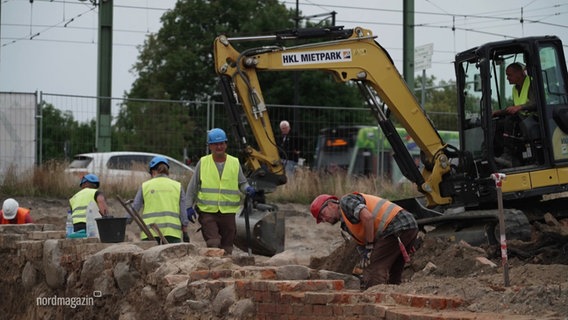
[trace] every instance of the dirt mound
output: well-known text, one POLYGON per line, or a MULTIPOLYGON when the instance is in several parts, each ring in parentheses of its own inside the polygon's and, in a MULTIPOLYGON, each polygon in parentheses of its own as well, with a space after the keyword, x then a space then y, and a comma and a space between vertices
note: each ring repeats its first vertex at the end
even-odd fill
MULTIPOLYGON (((540 319, 562 319, 568 312, 568 279, 566 275, 568 271, 568 265, 558 264, 535 264, 514 257, 508 261, 508 273, 509 286, 505 286, 504 268, 501 263, 501 259, 485 259, 489 256, 482 248, 471 247, 465 243, 449 243, 425 237, 423 245, 416 253, 406 272, 408 281, 397 287, 384 285, 373 287, 368 291, 408 293, 462 297, 465 302, 465 309, 474 312, 490 312, 536 316, 540 319)), ((526 246, 530 244, 516 243, 512 246, 526 246)), ((554 256, 552 261, 558 260, 554 256)))

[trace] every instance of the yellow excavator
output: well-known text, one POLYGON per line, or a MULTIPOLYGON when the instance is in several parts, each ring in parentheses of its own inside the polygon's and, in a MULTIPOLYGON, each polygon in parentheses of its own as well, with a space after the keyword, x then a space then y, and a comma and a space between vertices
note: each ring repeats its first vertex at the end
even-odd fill
MULTIPOLYGON (((541 218, 546 211, 558 216, 568 212, 566 198, 562 196, 568 189, 568 82, 565 59, 561 41, 555 36, 529 37, 488 43, 457 54, 455 62, 460 149, 446 143, 440 136, 436 128, 405 83, 386 50, 377 43, 371 31, 361 27, 350 29, 335 27, 289 30, 261 36, 237 37, 218 36, 214 42, 215 69, 218 75, 225 105, 246 158, 245 164, 252 184, 259 190, 269 192, 279 185, 287 183, 257 73, 264 71, 328 71, 340 82, 353 82, 358 85, 367 104, 394 151, 394 158, 405 177, 416 184, 423 197, 399 200, 399 204, 414 213, 421 226, 432 225, 440 235, 472 242, 487 241, 498 244, 497 189, 491 175, 498 172, 507 174, 501 186, 507 226, 507 237, 527 240, 530 236, 530 221, 541 218), (505 70, 512 62, 521 63, 530 79, 530 96, 537 109, 529 115, 516 115, 514 128, 506 133, 499 132, 497 113, 512 103, 511 88, 506 82, 505 70), (392 117, 404 128, 420 148, 422 167, 420 171, 393 124, 392 117), (510 146, 514 160, 508 167, 501 167, 500 159, 505 144, 510 146), (270 44, 237 51, 233 45, 242 41, 262 41, 270 44), (303 40, 301 45, 281 46, 287 40, 303 40), (247 129, 253 133, 257 148, 247 141, 247 129), (243 124, 243 113, 248 125, 243 124)), ((269 256, 284 250, 284 218, 276 206, 264 203, 261 198, 254 207, 243 210, 236 245, 255 253, 269 256)))

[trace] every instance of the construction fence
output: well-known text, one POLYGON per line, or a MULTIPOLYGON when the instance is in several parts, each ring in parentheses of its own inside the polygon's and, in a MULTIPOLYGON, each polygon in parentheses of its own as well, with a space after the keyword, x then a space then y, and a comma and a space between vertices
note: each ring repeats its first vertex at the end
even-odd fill
MULTIPOLYGON (((0 124, 2 131, 0 138, 1 150, 0 159, 3 167, 15 161, 15 154, 19 160, 23 156, 32 163, 41 164, 54 158, 58 159, 71 160, 74 154, 96 151, 96 134, 93 130, 97 120, 97 97, 36 92, 23 94, 0 93, 0 124), (13 132, 34 132, 23 140, 21 135, 15 136, 13 132), (53 123, 53 112, 56 116, 57 123, 53 123), (26 147, 27 151, 23 154, 22 147, 26 147), (47 110, 52 118, 47 115, 47 110)), ((113 151, 144 151, 165 154, 187 163, 193 163, 208 152, 206 144, 206 135, 208 130, 215 127, 223 128, 229 136, 228 153, 238 155, 237 144, 223 104, 220 97, 212 97, 204 101, 142 100, 128 100, 121 98, 112 98, 111 108, 112 120, 111 147, 113 151)), ((314 113, 319 114, 345 112, 346 108, 317 106, 267 105, 270 120, 275 136, 279 136, 279 124, 281 120, 288 120, 291 124, 293 132, 301 136, 303 143, 300 150, 308 166, 313 159, 319 131, 329 127, 360 125, 377 125, 368 108, 351 108, 340 121, 328 121, 334 117, 313 117, 314 113), (361 118, 368 119, 365 124, 361 122, 361 118)), ((445 130, 455 124, 456 114, 442 114, 428 113, 430 118, 438 119, 436 125, 439 130, 445 130)), ((246 139, 254 145, 254 136, 246 139)))

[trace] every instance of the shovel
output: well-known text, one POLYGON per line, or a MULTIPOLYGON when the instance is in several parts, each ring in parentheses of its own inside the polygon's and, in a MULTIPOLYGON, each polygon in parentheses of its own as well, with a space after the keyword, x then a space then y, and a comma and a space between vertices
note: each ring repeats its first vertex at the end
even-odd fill
POLYGON ((154 237, 148 227, 145 223, 144 221, 136 211, 119 196, 117 195, 116 197, 117 199, 136 223, 139 227, 146 235, 149 239, 153 239, 154 237))
POLYGON ((158 235, 161 241, 160 245, 161 244, 169 244, 169 243, 162 233, 158 226, 154 223, 153 223, 149 225, 158 235))

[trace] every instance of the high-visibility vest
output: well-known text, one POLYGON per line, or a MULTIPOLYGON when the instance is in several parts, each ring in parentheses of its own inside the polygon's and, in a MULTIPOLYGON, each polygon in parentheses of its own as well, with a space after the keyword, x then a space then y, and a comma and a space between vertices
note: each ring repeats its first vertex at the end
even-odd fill
POLYGON ((518 91, 516 86, 512 86, 512 91, 513 101, 515 106, 526 104, 528 101, 528 97, 530 84, 531 80, 529 76, 526 76, 523 83, 520 93, 518 91))
MULTIPOLYGON (((142 184, 142 191, 144 203, 143 213, 142 217, 146 225, 156 224, 164 236, 169 236, 181 239, 182 235, 180 216, 180 199, 181 185, 179 182, 164 176, 160 177, 155 177, 147 181, 142 184)), ((149 229, 154 237, 158 237, 158 234, 151 228, 149 229)), ((146 233, 142 232, 141 239, 147 239, 146 233)))
POLYGON ((90 203, 95 201, 94 199, 97 189, 91 188, 83 188, 78 192, 69 200, 72 211, 72 216, 73 224, 82 223, 87 223, 87 208, 90 203))
POLYGON ((200 171, 201 187, 197 196, 197 205, 200 211, 210 213, 220 212, 224 214, 235 214, 238 210, 240 206, 240 193, 238 183, 238 179, 240 164, 237 158, 227 155, 223 171, 221 177, 211 154, 200 159, 200 171))
MULTIPOLYGON (((403 208, 385 199, 375 196, 358 193, 363 196, 366 202, 366 207, 371 213, 374 219, 374 239, 378 234, 382 234, 392 220, 403 208)), ((343 211, 341 210, 344 222, 355 240, 360 245, 365 245, 366 243, 365 232, 364 227, 362 222, 355 224, 351 223, 343 211)))
MULTIPOLYGON (((26 216, 29 215, 30 211, 29 209, 25 208, 18 207, 16 217, 16 224, 25 224, 26 222, 26 216)), ((4 216, 3 212, 2 211, 2 216, 0 220, 0 224, 10 224, 10 220, 5 219, 4 216)))

